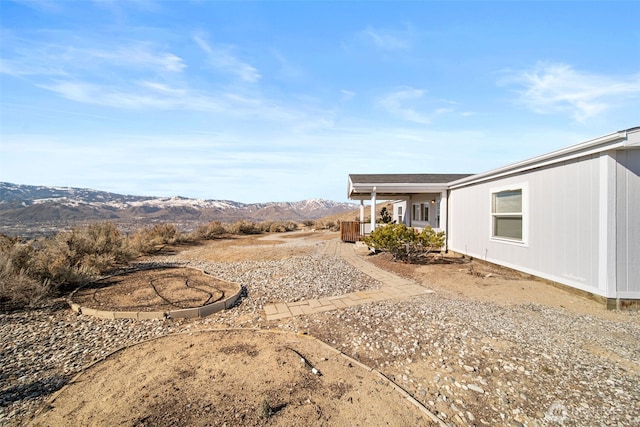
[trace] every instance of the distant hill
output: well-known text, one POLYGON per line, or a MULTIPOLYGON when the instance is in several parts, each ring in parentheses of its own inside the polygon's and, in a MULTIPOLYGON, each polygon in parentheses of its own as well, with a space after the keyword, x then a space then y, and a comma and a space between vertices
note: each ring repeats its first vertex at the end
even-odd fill
POLYGON ((6 233, 12 227, 21 228, 26 224, 42 224, 87 222, 99 220, 110 220, 121 223, 167 222, 184 223, 203 223, 212 221, 231 222, 242 220, 257 221, 312 220, 356 210, 357 204, 317 199, 311 199, 294 202, 276 202, 248 204, 225 200, 207 200, 178 197, 153 197, 124 195, 83 188, 36 186, 0 182, 0 232, 6 233))

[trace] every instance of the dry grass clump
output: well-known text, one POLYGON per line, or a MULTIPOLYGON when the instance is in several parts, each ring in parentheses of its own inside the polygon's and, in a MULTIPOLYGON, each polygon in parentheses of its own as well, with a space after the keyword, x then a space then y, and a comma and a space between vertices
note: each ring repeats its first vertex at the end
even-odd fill
POLYGON ((261 234, 262 232, 256 223, 248 221, 241 220, 227 226, 227 230, 230 234, 241 235, 261 234))
POLYGON ((292 221, 267 221, 260 223, 241 221, 231 224, 225 224, 215 221, 198 227, 193 233, 183 234, 174 224, 160 224, 140 229, 129 236, 122 236, 115 224, 108 222, 98 223, 76 228, 33 242, 26 242, 0 234, 0 306, 22 307, 35 305, 50 295, 59 293, 63 286, 83 283, 119 266, 123 266, 137 256, 158 252, 168 245, 193 242, 200 240, 220 238, 225 235, 242 235, 292 231, 298 229, 298 224, 292 221))
POLYGON ((214 221, 207 224, 199 226, 194 233, 196 239, 211 240, 219 238, 227 234, 227 230, 220 221, 214 221))
POLYGON ((4 300, 13 302, 15 305, 23 306, 36 304, 45 298, 50 292, 50 282, 47 280, 39 280, 30 276, 27 272, 31 257, 34 251, 32 246, 23 243, 18 239, 0 235, 0 302, 4 300))
POLYGON ((128 247, 135 253, 140 254, 150 254, 159 251, 167 245, 174 244, 191 240, 188 235, 183 235, 174 224, 158 224, 151 227, 145 227, 136 231, 133 235, 128 238, 127 243, 128 247))
POLYGON ((220 238, 226 235, 244 235, 268 233, 274 233, 294 231, 298 229, 298 223, 291 221, 265 221, 258 223, 247 221, 240 221, 230 224, 224 224, 218 221, 214 221, 200 226, 186 238, 190 241, 205 240, 210 240, 220 238))
POLYGON ((315 223, 316 228, 319 229, 324 229, 332 231, 339 231, 340 227, 339 221, 337 222, 330 220, 317 220, 315 223))
POLYGON ((262 232, 274 233, 278 233, 294 231, 298 229, 298 224, 292 221, 265 221, 257 225, 262 232))
POLYGON ((28 243, 16 238, 11 238, 4 236, 0 240, 0 302, 18 306, 35 305, 44 298, 57 291, 62 285, 81 283, 119 265, 127 263, 134 254, 130 249, 114 224, 107 222, 103 222, 59 233, 54 236, 38 241, 28 243))

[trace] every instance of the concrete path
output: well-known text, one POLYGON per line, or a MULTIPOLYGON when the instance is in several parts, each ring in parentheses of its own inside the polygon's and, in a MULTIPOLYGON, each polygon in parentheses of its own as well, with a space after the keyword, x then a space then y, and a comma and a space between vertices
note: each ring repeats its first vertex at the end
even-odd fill
POLYGON ((267 320, 276 320, 301 315, 305 315, 344 308, 376 301, 400 299, 434 292, 413 282, 381 269, 362 259, 356 253, 356 246, 336 240, 327 242, 323 252, 325 254, 341 256, 348 262, 355 267, 383 284, 382 288, 349 293, 344 295, 299 301, 291 303, 281 303, 269 304, 264 306, 267 320))

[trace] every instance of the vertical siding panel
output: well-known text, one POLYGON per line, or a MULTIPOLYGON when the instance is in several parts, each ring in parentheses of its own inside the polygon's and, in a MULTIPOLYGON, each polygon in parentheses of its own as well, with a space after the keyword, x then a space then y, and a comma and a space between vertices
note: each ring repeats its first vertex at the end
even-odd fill
POLYGON ((599 181, 601 164, 598 155, 593 155, 590 162, 591 166, 591 172, 592 204, 593 208, 592 213, 592 223, 593 227, 591 231, 591 258, 590 270, 595 286, 599 287, 599 235, 600 213, 599 203, 601 199, 600 193, 600 185, 599 181))
POLYGON ((590 156, 579 160, 570 161, 512 176, 453 190, 450 197, 450 225, 451 235, 450 246, 452 250, 500 263, 583 289, 598 293, 598 193, 599 189, 598 156, 590 156), (491 222, 490 207, 491 189, 525 183, 528 187, 529 209, 529 238, 527 247, 493 241, 490 237, 491 222))
POLYGON ((617 292, 640 292, 640 234, 640 150, 626 150, 617 153, 618 164, 617 169, 617 232, 617 288, 617 292))

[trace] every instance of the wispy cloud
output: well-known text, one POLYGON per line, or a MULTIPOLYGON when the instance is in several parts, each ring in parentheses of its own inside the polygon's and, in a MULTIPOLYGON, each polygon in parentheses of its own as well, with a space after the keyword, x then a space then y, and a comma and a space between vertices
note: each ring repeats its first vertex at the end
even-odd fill
POLYGON ((355 92, 348 90, 343 89, 343 90, 339 91, 341 92, 341 96, 340 101, 343 102, 347 102, 354 98, 356 94, 355 92))
POLYGON ((219 79, 207 81, 198 77, 201 68, 196 59, 190 70, 183 58, 157 43, 133 40, 112 49, 104 47, 112 41, 101 39, 78 40, 72 33, 65 31, 52 31, 48 33, 51 41, 44 42, 18 37, 3 30, 3 40, 5 35, 14 42, 5 44, 0 59, 0 73, 25 79, 37 87, 78 103, 133 110, 155 109, 221 113, 230 118, 249 117, 267 121, 292 122, 305 119, 304 107, 290 108, 286 101, 276 98, 265 98, 254 84, 261 76, 254 67, 239 60, 231 54, 232 47, 208 44, 201 35, 192 38, 206 54, 204 62, 233 75, 231 80, 219 79), (252 83, 249 88, 238 85, 237 80, 252 83))
POLYGON ((55 0, 13 0, 14 2, 19 3, 30 8, 43 12, 52 13, 59 13, 63 11, 63 8, 61 4, 55 0))
MULTIPOLYGON (((145 70, 151 73, 162 72, 178 73, 184 70, 186 66, 182 59, 173 53, 164 51, 160 48, 150 43, 140 42, 132 42, 114 49, 94 47, 86 47, 79 45, 70 45, 68 41, 64 41, 44 43, 34 43, 27 40, 14 40, 19 47, 10 53, 5 48, 0 66, 0 72, 16 76, 29 76, 56 77, 63 75, 91 72, 101 74, 107 69, 116 69, 121 70, 130 67, 140 70, 145 70)), ((50 35, 65 38, 65 34, 52 34, 50 35)), ((8 38, 12 35, 4 33, 8 38)))
POLYGON ((406 87, 387 94, 378 100, 378 105, 385 109, 391 114, 404 120, 422 124, 430 124, 435 116, 455 111, 450 106, 444 107, 434 107, 432 103, 425 99, 426 91, 422 89, 418 89, 410 87, 406 87))
POLYGON ((360 35, 366 40, 371 43, 377 48, 382 50, 389 51, 408 50, 411 46, 411 41, 407 30, 397 31, 378 29, 371 27, 367 27, 366 29, 361 31, 360 35))
POLYGON ((532 69, 513 72, 509 72, 506 78, 502 79, 498 84, 521 86, 517 91, 519 95, 518 101, 535 112, 540 114, 559 113, 569 114, 575 120, 581 122, 623 104, 626 100, 640 96, 640 73, 634 75, 623 77, 596 74, 578 70, 569 65, 561 63, 539 63, 532 69))
POLYGON ((262 77, 257 69, 251 65, 240 60, 234 55, 232 46, 216 44, 212 45, 205 40, 203 35, 195 35, 193 38, 196 43, 208 56, 210 65, 216 68, 235 75, 244 81, 253 83, 258 81, 262 77))
MULTIPOLYGON (((82 103, 112 107, 117 108, 138 109, 152 108, 157 109, 169 109, 181 107, 184 101, 180 97, 185 93, 178 90, 165 87, 161 84, 144 82, 140 86, 150 90, 127 90, 122 87, 114 87, 88 83, 80 81, 59 81, 54 83, 39 86, 70 100, 82 103)), ((206 100, 206 109, 214 111, 216 104, 210 100, 206 100)))

